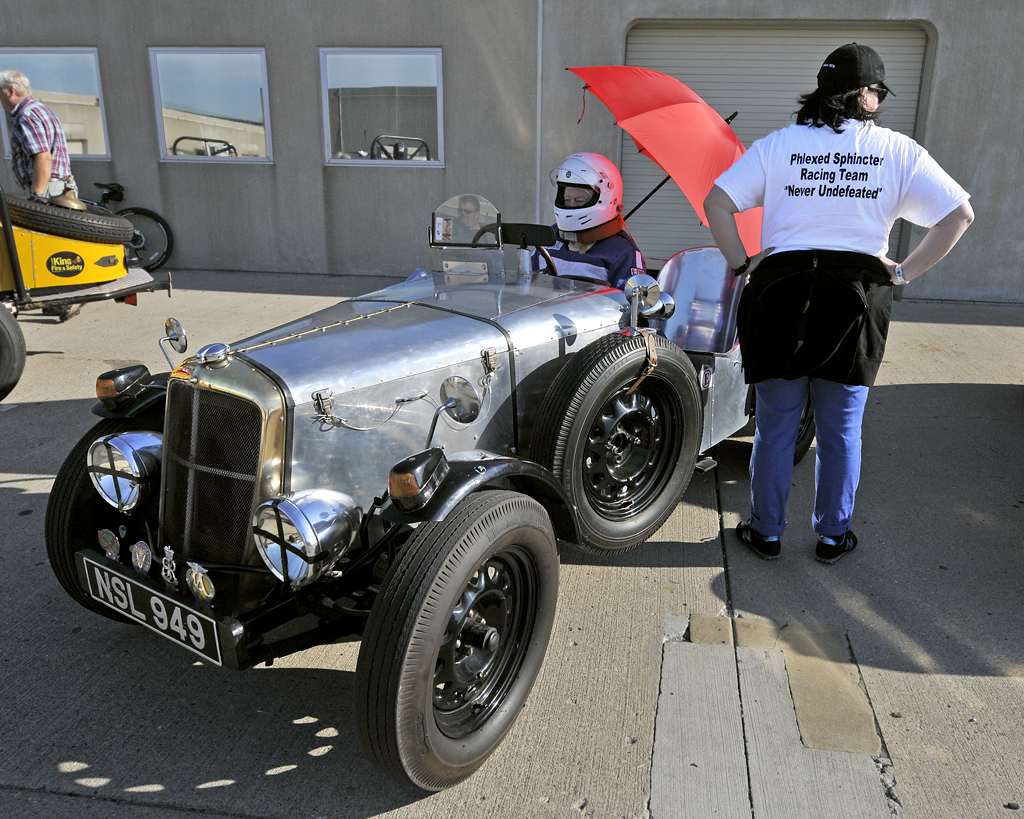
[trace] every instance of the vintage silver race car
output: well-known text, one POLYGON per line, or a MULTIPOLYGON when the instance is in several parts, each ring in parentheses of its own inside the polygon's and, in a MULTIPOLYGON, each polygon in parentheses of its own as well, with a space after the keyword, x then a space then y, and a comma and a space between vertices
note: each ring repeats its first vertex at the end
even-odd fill
MULTIPOLYGON (((632 549, 652 535, 672 513, 691 479, 699 454, 746 423, 749 411, 732 324, 738 286, 717 257, 679 256, 662 275, 687 301, 678 310, 650 276, 636 276, 623 292, 605 285, 531 272, 525 249, 552 244, 554 232, 547 226, 502 223, 496 208, 481 200, 490 222, 462 241, 452 230, 456 196, 431 216, 430 271, 236 343, 208 345, 161 376, 140 365, 102 374, 97 381, 99 423, 75 446, 57 475, 47 509, 46 536, 50 564, 63 588, 87 609, 149 628, 210 663, 241 670, 316 645, 361 638, 353 708, 363 751, 382 771, 428 791, 448 787, 478 769, 513 724, 539 672, 554 618, 559 574, 558 543, 604 555, 632 549), (688 353, 662 333, 637 325, 660 322, 664 331, 694 348, 688 353)), ((188 342, 172 318, 161 342, 184 354, 188 342)))

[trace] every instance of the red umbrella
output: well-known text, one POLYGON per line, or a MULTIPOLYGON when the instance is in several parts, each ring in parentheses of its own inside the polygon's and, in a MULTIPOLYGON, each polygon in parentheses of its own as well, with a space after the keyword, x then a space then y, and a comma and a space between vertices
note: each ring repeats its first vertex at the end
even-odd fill
MULTIPOLYGON (((715 179, 742 155, 744 148, 726 121, 697 94, 675 78, 649 69, 631 66, 594 66, 568 69, 581 78, 585 84, 615 115, 617 124, 633 137, 639 150, 657 164, 675 181, 694 208, 702 224, 708 224, 702 202, 713 186, 715 179)), ((761 208, 756 208, 737 215, 740 235, 748 254, 753 255, 760 250, 761 208)))

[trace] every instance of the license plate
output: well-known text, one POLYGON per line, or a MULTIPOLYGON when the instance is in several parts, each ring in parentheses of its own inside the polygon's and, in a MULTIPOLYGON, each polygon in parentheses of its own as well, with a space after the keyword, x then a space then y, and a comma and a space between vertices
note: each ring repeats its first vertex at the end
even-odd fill
POLYGON ((167 596, 154 591, 130 578, 79 553, 85 573, 89 595, 96 601, 145 626, 189 650, 218 665, 222 664, 216 621, 206 615, 194 610, 167 596))

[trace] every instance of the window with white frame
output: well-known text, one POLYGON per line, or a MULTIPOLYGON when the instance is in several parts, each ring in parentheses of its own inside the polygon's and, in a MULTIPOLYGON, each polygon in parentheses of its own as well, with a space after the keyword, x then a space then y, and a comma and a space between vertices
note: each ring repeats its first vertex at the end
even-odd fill
POLYGON ((265 52, 263 48, 149 48, 162 160, 171 161, 245 161, 268 162, 272 160, 271 140, 265 52))
MULTIPOLYGON (((32 96, 44 104, 54 113, 64 130, 69 154, 74 159, 110 159, 97 50, 93 48, 0 48, 0 70, 18 70, 27 77, 32 87, 32 96)), ((5 156, 10 156, 10 115, 5 113, 0 122, 2 126, 5 156)))
POLYGON ((320 48, 325 160, 329 164, 352 164, 408 162, 418 166, 441 166, 443 162, 442 66, 440 49, 390 49, 320 48))

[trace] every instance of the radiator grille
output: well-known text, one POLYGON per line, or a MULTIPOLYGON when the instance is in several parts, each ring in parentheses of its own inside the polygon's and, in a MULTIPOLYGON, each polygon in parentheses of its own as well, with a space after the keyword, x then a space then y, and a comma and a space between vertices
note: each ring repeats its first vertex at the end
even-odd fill
POLYGON ((172 380, 169 389, 164 447, 164 492, 162 510, 163 543, 172 547, 180 558, 237 564, 242 563, 251 524, 250 520, 260 469, 260 443, 262 435, 262 412, 257 404, 228 394, 195 388, 182 381, 172 380))

